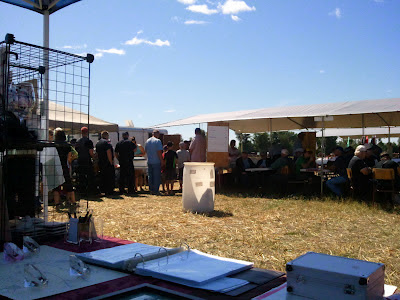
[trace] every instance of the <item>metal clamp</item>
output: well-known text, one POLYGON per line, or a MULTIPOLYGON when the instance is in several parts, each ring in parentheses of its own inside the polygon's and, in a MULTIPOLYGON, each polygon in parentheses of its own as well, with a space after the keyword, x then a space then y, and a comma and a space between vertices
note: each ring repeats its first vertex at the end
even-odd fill
POLYGON ((135 256, 139 256, 137 255, 141 256, 143 265, 144 268, 145 264, 145 260, 142 254, 141 253, 137 253, 134 255, 134 259, 137 257, 135 256))
MULTIPOLYGON (((159 254, 161 250, 165 250, 167 255, 166 258, 167 256, 167 265, 169 261, 169 253, 167 249, 163 247, 160 247, 158 251, 159 254)), ((158 267, 159 265, 160 259, 159 261, 158 259, 158 267)))

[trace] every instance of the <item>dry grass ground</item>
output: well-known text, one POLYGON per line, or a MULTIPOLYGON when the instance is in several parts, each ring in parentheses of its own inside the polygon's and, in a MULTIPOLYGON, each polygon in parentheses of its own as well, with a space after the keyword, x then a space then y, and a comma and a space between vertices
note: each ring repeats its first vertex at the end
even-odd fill
POLYGON ((152 196, 143 194, 136 197, 122 196, 113 198, 102 198, 89 202, 89 207, 94 209, 96 217, 103 219, 104 227, 104 235, 155 245, 174 247, 185 241, 193 248, 216 255, 246 260, 254 262, 255 266, 269 269, 284 270, 285 263, 308 251, 313 251, 384 263, 386 264, 386 283, 400 286, 400 215, 395 212, 389 212, 353 201, 341 201, 329 199, 270 199, 258 197, 247 197, 239 194, 234 196, 216 195, 215 206, 216 211, 209 216, 183 212, 181 195, 171 196, 152 196))

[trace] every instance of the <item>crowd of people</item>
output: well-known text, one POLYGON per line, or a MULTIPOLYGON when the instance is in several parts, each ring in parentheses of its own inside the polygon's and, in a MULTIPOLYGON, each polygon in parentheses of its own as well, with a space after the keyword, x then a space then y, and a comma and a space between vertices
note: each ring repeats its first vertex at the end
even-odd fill
POLYGON ((134 194, 139 190, 143 191, 144 179, 144 170, 135 170, 134 163, 134 157, 147 157, 147 169, 149 190, 151 194, 160 195, 160 184, 164 193, 173 194, 173 187, 175 180, 179 179, 180 189, 182 191, 184 163, 189 161, 200 162, 206 161, 206 141, 199 128, 195 129, 195 137, 190 141, 179 142, 179 151, 172 150, 174 145, 170 140, 163 147, 158 130, 154 130, 151 137, 147 140, 144 146, 137 144, 135 137, 130 137, 128 132, 124 132, 121 139, 116 145, 114 150, 109 138, 109 133, 105 131, 101 132, 100 138, 95 145, 89 137, 89 131, 87 127, 81 127, 81 138, 72 140, 68 143, 63 129, 49 130, 49 140, 55 144, 61 164, 63 183, 52 190, 53 198, 57 210, 61 204, 60 196, 65 196, 70 204, 75 205, 75 189, 85 195, 98 195, 102 193, 106 196, 114 195, 116 182, 119 190, 119 194, 134 194), (118 178, 116 180, 115 158, 118 162, 119 166, 118 178), (178 173, 175 172, 178 167, 178 173))
MULTIPOLYGON (((155 195, 160 195, 160 185, 163 192, 169 195, 174 194, 174 182, 179 179, 179 189, 182 190, 184 162, 206 162, 206 140, 199 127, 195 131, 195 136, 191 141, 179 142, 179 150, 174 151, 174 144, 169 140, 164 146, 160 139, 160 134, 159 130, 154 130, 151 137, 146 141, 144 146, 137 144, 135 137, 130 137, 128 132, 124 132, 121 139, 116 145, 114 149, 110 141, 108 131, 103 131, 96 145, 89 139, 89 132, 87 127, 81 127, 81 138, 67 142, 65 133, 61 128, 57 128, 53 131, 49 131, 49 139, 54 141, 60 160, 64 179, 62 184, 53 190, 54 201, 57 208, 60 204, 60 195, 64 195, 72 205, 76 202, 72 177, 76 179, 75 187, 81 194, 94 195, 101 193, 107 196, 114 194, 116 180, 115 159, 119 162, 119 176, 117 180, 117 186, 120 194, 133 194, 142 189, 144 182, 144 170, 135 170, 134 163, 134 156, 147 156, 147 169, 149 192, 155 195)), ((298 144, 292 154, 286 149, 279 149, 275 144, 269 151, 262 153, 259 161, 253 161, 245 150, 241 152, 236 148, 236 141, 232 139, 228 148, 229 164, 233 171, 235 183, 240 183, 246 187, 263 184, 259 178, 254 178, 248 170, 252 168, 265 168, 274 172, 269 177, 269 181, 278 191, 285 188, 284 183, 291 178, 297 180, 306 180, 310 175, 302 170, 316 167, 315 152, 310 149, 303 149, 298 144)), ((373 144, 359 145, 355 150, 351 147, 344 149, 337 145, 326 167, 335 174, 326 181, 326 186, 331 192, 340 197, 345 193, 344 188, 349 185, 348 170, 352 173, 351 184, 355 195, 363 199, 370 197, 372 189, 372 168, 394 168, 396 187, 400 189, 400 177, 397 169, 399 165, 391 159, 389 153, 383 151, 377 146, 373 144)))
MULTIPOLYGON (((395 187, 400 191, 400 175, 398 170, 399 164, 392 160, 391 155, 386 152, 382 152, 381 148, 371 142, 370 144, 360 145, 355 149, 351 147, 343 148, 339 146, 335 147, 326 166, 326 170, 331 171, 331 176, 325 183, 327 188, 334 194, 341 197, 347 192, 345 187, 352 187, 355 196, 365 200, 371 199, 373 184, 381 185, 386 183, 380 181, 374 182, 371 171, 375 168, 390 168, 394 170, 395 178, 394 177, 395 187), (348 178, 349 170, 353 178, 348 178)), ((284 185, 289 179, 298 180, 306 180, 310 173, 301 171, 317 167, 314 152, 310 149, 302 149, 299 144, 292 154, 286 149, 280 149, 280 156, 276 152, 276 146, 271 148, 269 152, 261 153, 261 158, 256 162, 249 158, 248 153, 244 151, 241 154, 235 146, 236 142, 233 139, 230 143, 229 152, 230 165, 235 176, 235 180, 240 182, 243 185, 249 187, 251 183, 260 185, 260 181, 250 172, 245 171, 251 168, 267 168, 271 171, 273 171, 269 177, 269 183, 273 185, 277 191, 286 189, 284 185)))

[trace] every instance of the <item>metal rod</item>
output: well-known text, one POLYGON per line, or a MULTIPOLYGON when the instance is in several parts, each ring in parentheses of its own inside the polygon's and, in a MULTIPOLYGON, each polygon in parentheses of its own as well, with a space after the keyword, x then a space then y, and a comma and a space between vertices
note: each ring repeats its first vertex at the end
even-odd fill
POLYGON ((365 127, 364 114, 361 115, 362 119, 362 135, 364 138, 365 134, 365 127))
MULTIPOLYGON (((49 50, 48 52, 49 44, 49 11, 47 10, 43 12, 43 47, 45 47, 43 58, 43 64, 45 68, 43 90, 43 104, 44 114, 41 115, 45 118, 44 122, 45 124, 44 129, 45 127, 45 140, 48 141, 49 139, 49 79, 49 50)), ((43 196, 44 216, 44 221, 47 222, 48 220, 48 185, 44 183, 43 188, 43 196)))
POLYGON ((321 179, 321 198, 323 195, 323 174, 322 170, 324 169, 324 165, 325 151, 325 139, 324 135, 325 125, 325 118, 323 115, 322 120, 322 139, 321 141, 322 155, 320 175, 321 179))
POLYGON ((308 128, 301 124, 293 120, 292 118, 288 117, 286 118, 291 121, 297 125, 307 130, 308 130, 308 128))

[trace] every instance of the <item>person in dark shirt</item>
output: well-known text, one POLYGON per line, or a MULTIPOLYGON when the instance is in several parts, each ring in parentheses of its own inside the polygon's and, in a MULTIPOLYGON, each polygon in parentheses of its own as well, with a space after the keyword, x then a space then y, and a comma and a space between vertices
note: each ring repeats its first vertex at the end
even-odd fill
POLYGON ((173 188, 174 180, 176 180, 176 162, 178 158, 177 154, 173 149, 172 151, 173 144, 170 140, 167 143, 167 152, 164 153, 165 167, 165 174, 167 193, 169 195, 173 194, 173 188))
POLYGON ((100 180, 100 186, 101 192, 105 193, 105 195, 111 195, 114 193, 115 181, 114 158, 113 148, 109 141, 109 135, 107 131, 103 131, 101 134, 101 139, 97 142, 96 147, 96 152, 98 156, 98 160, 100 180))
POLYGON ((338 196, 341 197, 343 193, 342 189, 343 185, 347 182, 348 178, 347 177, 347 162, 344 156, 343 155, 344 151, 342 147, 339 146, 334 149, 334 153, 336 158, 331 169, 333 171, 337 174, 337 177, 334 177, 330 179, 326 182, 326 186, 334 193, 338 196))
POLYGON ((349 146, 344 149, 343 156, 346 162, 347 167, 348 166, 351 159, 353 158, 355 149, 353 147, 349 146))
POLYGON ((256 168, 256 166, 252 160, 248 157, 248 153, 244 150, 241 155, 236 161, 237 172, 239 173, 239 177, 241 184, 247 187, 249 187, 250 183, 249 175, 246 171, 246 169, 252 168, 256 168))
POLYGON ((395 187, 398 189, 400 189, 400 177, 398 173, 398 170, 399 164, 392 160, 389 153, 385 152, 382 152, 380 156, 380 158, 381 160, 377 163, 375 167, 378 168, 392 169, 394 170, 395 178, 395 187))
POLYGON ((60 128, 56 128, 54 135, 54 140, 56 147, 60 160, 62 168, 64 180, 64 183, 53 190, 54 198, 55 205, 57 210, 59 209, 60 205, 60 193, 66 193, 67 198, 71 204, 75 205, 75 195, 69 170, 69 163, 72 161, 71 156, 71 145, 66 142, 66 136, 64 131, 60 128))
POLYGON ((374 153, 373 149, 373 145, 372 144, 368 144, 366 145, 365 146, 367 151, 366 152, 365 158, 364 160, 368 167, 373 168, 376 164, 378 162, 377 158, 374 153))
POLYGON ((92 141, 88 138, 89 132, 87 127, 82 127, 81 130, 82 137, 76 143, 75 148, 78 153, 78 157, 77 161, 78 165, 77 169, 78 177, 78 187, 79 191, 88 194, 97 194, 97 188, 95 182, 94 172, 92 160, 95 157, 94 152, 94 146, 92 141))
POLYGON ((366 154, 366 147, 360 144, 356 149, 353 157, 350 161, 348 168, 351 168, 352 172, 352 181, 355 195, 359 197, 363 200, 367 200, 371 194, 372 188, 371 176, 372 170, 364 161, 366 154))
POLYGON ((268 157, 268 153, 267 152, 263 152, 262 154, 261 152, 261 158, 257 163, 256 167, 259 168, 265 168, 270 167, 270 166, 272 163, 272 161, 270 157, 268 157))
POLYGON ((120 165, 119 188, 120 193, 123 194, 125 193, 125 188, 127 182, 128 192, 130 194, 135 193, 135 172, 133 162, 134 157, 134 153, 136 149, 136 144, 132 142, 129 138, 129 133, 125 131, 122 135, 122 140, 118 142, 115 148, 115 155, 118 160, 120 165))

